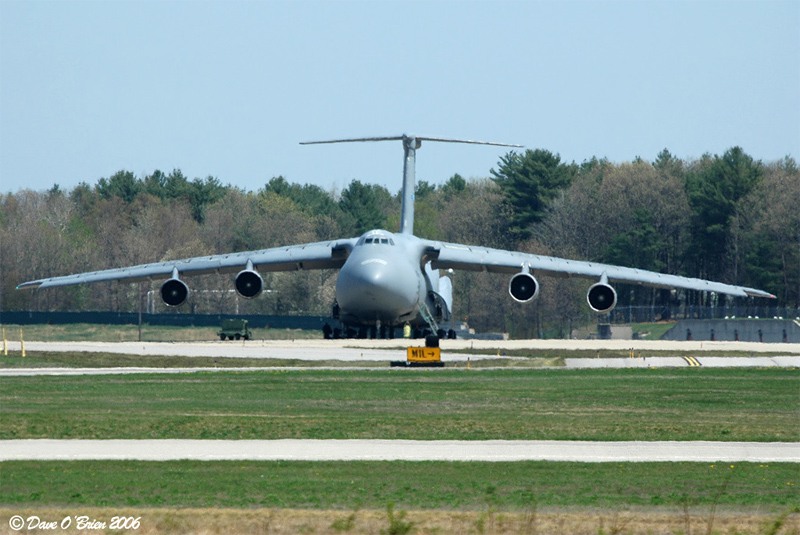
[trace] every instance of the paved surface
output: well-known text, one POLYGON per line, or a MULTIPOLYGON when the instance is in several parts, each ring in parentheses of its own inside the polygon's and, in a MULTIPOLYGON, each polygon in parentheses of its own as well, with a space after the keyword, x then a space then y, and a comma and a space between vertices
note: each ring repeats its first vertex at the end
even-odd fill
POLYGON ((711 357, 695 353, 690 357, 651 357, 627 359, 623 358, 603 358, 599 359, 585 358, 566 358, 565 362, 567 368, 613 368, 690 367, 800 367, 800 356, 789 355, 785 356, 765 357, 754 356, 750 357, 711 357))
MULTIPOLYGON (((464 362, 502 357, 504 350, 532 349, 561 351, 566 358, 566 367, 598 367, 613 368, 636 367, 737 366, 774 366, 791 367, 800 366, 800 344, 769 344, 738 342, 648 341, 634 340, 524 340, 516 341, 442 340, 441 345, 444 362, 464 362), (645 358, 617 359, 568 358, 570 351, 579 350, 631 350, 645 358), (647 357, 648 351, 679 351, 696 360, 679 357, 647 357), (751 355, 738 357, 713 357, 703 356, 709 351, 734 351, 751 355), (457 352, 464 349, 487 350, 484 355, 469 355, 457 352), (782 356, 758 356, 761 352, 780 353, 782 356)), ((348 361, 358 367, 358 362, 386 362, 406 359, 406 348, 410 341, 403 340, 299 340, 293 341, 205 342, 25 342, 26 350, 48 352, 104 352, 148 356, 175 356, 216 358, 287 359, 311 361, 330 360, 348 361)), ((19 351, 19 342, 9 342, 9 349, 19 351)), ((411 345, 421 345, 422 341, 412 341, 411 345)), ((198 371, 195 367, 182 371, 198 371)))
MULTIPOLYGON (((385 361, 406 359, 405 346, 384 346, 370 347, 364 344, 360 347, 348 346, 339 341, 309 340, 299 340, 295 342, 290 341, 188 342, 25 342, 26 351, 59 352, 101 352, 145 356, 176 356, 222 358, 279 359, 293 359, 313 361, 323 360, 370 361, 385 361)), ((19 342, 9 342, 9 349, 19 351, 19 342)))
POLYGON ((240 372, 301 370, 314 369, 318 370, 325 369, 351 370, 356 369, 376 369, 371 368, 339 367, 335 368, 319 367, 250 367, 246 368, 232 367, 221 368, 203 367, 156 368, 152 367, 113 367, 109 368, 16 368, 0 369, 0 377, 58 376, 103 375, 121 375, 151 373, 166 374, 175 374, 209 372, 240 372))
MULTIPOLYGON (((275 358, 294 358, 308 360, 337 359, 356 360, 360 358, 367 360, 386 360, 387 352, 405 355, 405 347, 424 345, 423 340, 316 340, 281 341, 197 342, 43 342, 25 341, 25 348, 30 351, 56 351, 107 352, 140 355, 171 355, 217 357, 275 358)), ((800 344, 732 342, 618 340, 512 340, 508 341, 458 340, 442 340, 440 344, 443 352, 454 353, 464 349, 487 350, 487 356, 496 356, 497 351, 526 349, 557 350, 568 352, 572 350, 626 350, 633 349, 637 352, 658 351, 675 351, 693 354, 711 351, 731 351, 756 355, 764 352, 791 355, 800 355, 800 344)), ((9 341, 9 349, 19 351, 19 341, 9 341)))
POLYGON ((0 461, 17 460, 131 460, 157 461, 178 460, 261 460, 358 461, 519 461, 530 460, 596 462, 657 462, 661 461, 712 462, 800 462, 800 444, 784 443, 700 442, 594 442, 572 441, 422 441, 404 440, 92 440, 57 440, 44 439, 0 441, 0 461))
MULTIPOLYGON (((689 358, 675 357, 628 358, 605 358, 601 359, 581 358, 565 359, 565 366, 551 369, 596 368, 649 368, 674 367, 800 367, 800 356, 766 357, 705 357, 701 356, 689 358)), ((139 367, 73 368, 0 368, 0 377, 45 376, 114 375, 121 375, 147 373, 172 374, 210 372, 237 372, 319 370, 370 370, 374 371, 389 370, 389 366, 383 367, 359 367, 356 361, 353 366, 338 366, 334 367, 320 366, 298 366, 286 367, 276 366, 254 367, 185 367, 173 368, 139 367)), ((445 355, 441 358, 447 363, 462 361, 461 370, 465 369, 462 359, 445 355)), ((392 357, 385 356, 382 360, 405 360, 405 353, 395 355, 392 351, 392 357)), ((476 370, 499 369, 524 369, 505 366, 491 367, 484 367, 476 370)), ((473 360, 497 358, 490 356, 479 357, 473 360)), ((409 369, 411 373, 422 369, 409 369)))

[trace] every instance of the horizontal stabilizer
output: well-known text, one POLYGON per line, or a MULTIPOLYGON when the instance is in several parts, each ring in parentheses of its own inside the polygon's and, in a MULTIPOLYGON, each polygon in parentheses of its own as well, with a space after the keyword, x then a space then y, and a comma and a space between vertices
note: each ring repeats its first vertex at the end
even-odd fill
POLYGON ((404 152, 403 182, 400 229, 401 234, 413 234, 414 220, 415 169, 416 149, 420 148, 423 141, 473 144, 510 147, 522 147, 522 145, 438 137, 419 136, 403 134, 398 136, 389 136, 354 138, 320 141, 300 142, 301 145, 361 142, 392 141, 400 140, 403 142, 404 152))
POLYGON ((498 146, 513 147, 519 148, 523 147, 522 145, 480 141, 476 140, 467 140, 452 138, 421 136, 404 134, 397 136, 391 136, 371 137, 343 139, 320 141, 301 142, 300 145, 323 144, 353 142, 369 142, 382 141, 401 140, 405 141, 414 139, 419 142, 426 141, 474 144, 498 146))

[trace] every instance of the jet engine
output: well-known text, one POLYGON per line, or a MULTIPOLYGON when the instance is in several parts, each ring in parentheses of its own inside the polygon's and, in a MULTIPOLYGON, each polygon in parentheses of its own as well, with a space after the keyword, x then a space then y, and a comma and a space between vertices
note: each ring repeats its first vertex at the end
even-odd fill
POLYGON ((189 288, 185 283, 177 278, 173 277, 163 283, 160 289, 162 299, 167 306, 176 307, 182 305, 188 299, 189 293, 189 288))
POLYGON ((250 269, 245 269, 237 274, 235 281, 235 289, 240 296, 250 299, 257 297, 262 291, 264 286, 262 277, 257 272, 250 269))
POLYGON ((534 276, 525 271, 513 276, 509 281, 508 290, 513 299, 522 303, 526 303, 538 297, 539 291, 539 286, 534 276))
POLYGON ((602 281, 591 286, 588 291, 587 296, 587 301, 591 309, 598 313, 605 313, 609 312, 615 307, 617 300, 617 295, 614 289, 610 285, 602 281))

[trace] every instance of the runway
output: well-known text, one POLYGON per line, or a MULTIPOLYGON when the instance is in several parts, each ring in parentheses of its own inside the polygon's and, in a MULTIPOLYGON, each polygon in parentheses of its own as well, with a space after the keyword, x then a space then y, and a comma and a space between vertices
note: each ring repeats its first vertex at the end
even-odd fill
POLYGON ((0 441, 0 461, 105 460, 168 461, 174 460, 227 461, 235 460, 270 461, 470 461, 495 462, 532 461, 618 462, 755 462, 762 463, 783 462, 800 463, 800 445, 793 443, 695 442, 595 442, 573 441, 425 441, 403 440, 62 440, 43 439, 0 441))

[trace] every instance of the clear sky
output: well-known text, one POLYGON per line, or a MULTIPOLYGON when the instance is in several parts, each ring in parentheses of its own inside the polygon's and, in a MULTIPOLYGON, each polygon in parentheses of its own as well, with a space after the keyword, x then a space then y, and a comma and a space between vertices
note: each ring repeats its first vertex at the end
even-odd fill
MULTIPOLYGON (((800 156, 800 1, 412 1, 214 1, 81 1, 0 0, 0 192, 47 189, 58 183, 65 190, 127 169, 138 176, 180 168, 188 178, 215 176, 223 183, 255 191, 275 175, 340 191, 353 179, 385 185, 393 192, 401 188, 402 148, 399 142, 311 146, 298 146, 299 141, 409 133, 506 142, 547 149, 578 163, 597 155, 618 163, 640 157, 652 161, 664 147, 680 158, 694 158, 738 145, 755 158, 767 161, 800 156)), ((487 176, 507 149, 426 143, 417 154, 417 179, 441 184, 456 172, 467 178, 487 176)))

